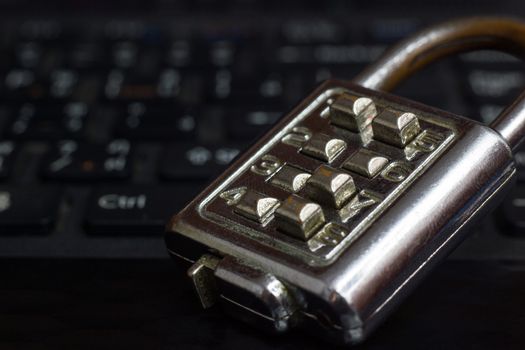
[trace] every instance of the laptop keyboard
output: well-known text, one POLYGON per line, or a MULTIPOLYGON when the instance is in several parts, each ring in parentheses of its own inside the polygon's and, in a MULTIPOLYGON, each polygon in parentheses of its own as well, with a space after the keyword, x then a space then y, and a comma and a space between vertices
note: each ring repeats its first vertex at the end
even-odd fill
MULTIPOLYGON (((436 20, 402 16, 370 20, 356 15, 352 22, 327 14, 307 13, 296 19, 268 15, 233 22, 223 13, 192 18, 182 15, 172 20, 129 20, 97 19, 76 21, 40 19, 6 21, 0 35, 0 257, 63 257, 116 258, 167 257, 163 239, 164 226, 172 214, 179 210, 234 158, 321 81, 328 78, 350 79, 381 54, 386 47, 420 27, 436 20)), ((408 81, 395 92, 421 102, 487 122, 493 119, 525 86, 525 67, 518 59, 489 51, 466 54, 428 68, 408 81)), ((525 185, 521 182, 508 200, 474 232, 454 256, 460 258, 487 259, 525 259, 525 185)), ((520 181, 525 181, 525 151, 517 154, 520 181)))

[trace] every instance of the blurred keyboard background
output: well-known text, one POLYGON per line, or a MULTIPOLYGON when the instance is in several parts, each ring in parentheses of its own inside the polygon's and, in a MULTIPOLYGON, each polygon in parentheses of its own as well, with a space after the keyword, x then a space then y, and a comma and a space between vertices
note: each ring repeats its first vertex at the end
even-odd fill
MULTIPOLYGON (((0 257, 159 258, 167 258, 163 237, 165 222, 226 166, 232 159, 323 80, 329 78, 350 79, 379 56, 385 48, 419 28, 453 16, 495 12, 493 1, 444 1, 419 4, 414 1, 289 1, 189 1, 172 3, 165 1, 51 1, 5 1, 1 3, 0 46, 0 257)), ((423 103, 489 123, 525 86, 525 65, 511 56, 493 52, 476 52, 448 59, 419 73, 395 92, 423 103)), ((525 183, 520 183, 508 200, 460 247, 453 258, 491 260, 525 260, 525 183)), ((519 2, 498 1, 498 13, 518 15, 519 2)), ((517 154, 520 181, 525 181, 525 151, 517 154)))

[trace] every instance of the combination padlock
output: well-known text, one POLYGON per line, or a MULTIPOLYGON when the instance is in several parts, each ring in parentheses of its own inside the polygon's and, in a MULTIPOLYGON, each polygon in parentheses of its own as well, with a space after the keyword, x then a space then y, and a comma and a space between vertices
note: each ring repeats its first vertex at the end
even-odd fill
POLYGON ((219 303, 238 317, 277 332, 299 327, 344 343, 360 343, 393 309, 431 268, 456 246, 468 231, 469 225, 496 205, 511 186, 516 172, 512 151, 517 148, 525 135, 525 95, 504 111, 490 127, 469 119, 385 93, 404 78, 435 59, 452 53, 481 48, 495 48, 521 54, 525 51, 525 24, 510 19, 488 18, 469 18, 446 23, 426 30, 396 46, 351 83, 332 80, 323 83, 232 164, 229 168, 170 221, 166 238, 169 253, 189 266, 188 274, 204 307, 219 303))

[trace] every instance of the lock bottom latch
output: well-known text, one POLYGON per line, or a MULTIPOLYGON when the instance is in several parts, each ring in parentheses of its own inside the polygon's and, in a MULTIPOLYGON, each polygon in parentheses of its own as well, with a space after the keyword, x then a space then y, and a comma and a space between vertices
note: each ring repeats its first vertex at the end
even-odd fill
POLYGON ((301 296, 294 287, 288 286, 271 274, 241 262, 231 257, 220 258, 206 254, 199 259, 188 269, 188 275, 191 279, 201 303, 204 308, 208 308, 218 303, 237 318, 256 325, 272 332, 281 333, 286 331, 298 324, 300 319, 300 310, 303 302, 301 296))

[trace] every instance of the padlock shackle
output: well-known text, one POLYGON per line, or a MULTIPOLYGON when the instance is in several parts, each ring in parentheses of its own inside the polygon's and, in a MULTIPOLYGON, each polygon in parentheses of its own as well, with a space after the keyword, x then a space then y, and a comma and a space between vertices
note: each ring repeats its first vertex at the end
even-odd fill
MULTIPOLYGON (((525 22, 510 18, 498 17, 470 17, 450 21, 430 27, 401 42, 383 54, 378 61, 368 67, 352 81, 369 89, 388 91, 391 90, 405 79, 430 63, 446 56, 463 52, 482 49, 493 49, 510 53, 525 59, 525 22)), ((512 149, 516 149, 525 138, 525 93, 523 93, 513 104, 505 109, 490 126, 500 133, 512 149)))

